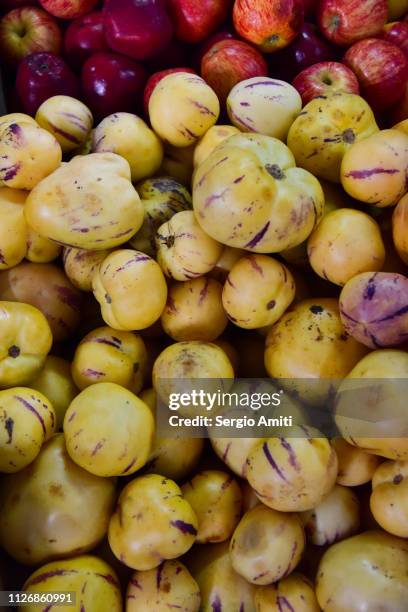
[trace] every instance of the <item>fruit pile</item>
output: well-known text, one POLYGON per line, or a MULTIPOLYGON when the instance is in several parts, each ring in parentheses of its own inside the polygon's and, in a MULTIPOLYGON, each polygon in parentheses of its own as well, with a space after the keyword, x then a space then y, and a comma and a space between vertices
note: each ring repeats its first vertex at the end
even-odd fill
MULTIPOLYGON (((2 589, 20 591, 25 612, 62 612, 73 595, 76 612, 160 612, 173 609, 189 612, 315 612, 406 611, 408 592, 408 425, 403 418, 396 431, 381 428, 382 436, 352 435, 340 417, 337 436, 329 439, 310 422, 310 407, 330 404, 337 388, 360 379, 408 379, 408 25, 406 0, 234 0, 104 0, 40 0, 38 7, 20 0, 5 0, 0 25, 0 51, 9 113, 0 117, 0 579, 2 589), (243 389, 244 379, 269 377, 285 388, 303 425, 265 437, 218 437, 209 430, 209 438, 157 434, 157 402, 167 384, 224 378, 232 389, 243 389), (322 381, 316 396, 304 379, 322 381)), ((404 416, 406 396, 389 384, 387 402, 404 416)))

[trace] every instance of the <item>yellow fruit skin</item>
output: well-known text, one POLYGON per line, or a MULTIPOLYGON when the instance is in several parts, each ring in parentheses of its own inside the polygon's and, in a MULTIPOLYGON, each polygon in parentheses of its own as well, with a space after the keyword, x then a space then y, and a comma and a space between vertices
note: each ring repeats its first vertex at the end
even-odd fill
POLYGON ((408 468, 408 461, 384 461, 377 469, 373 476, 372 483, 372 492, 370 500, 370 507, 375 519, 382 528, 393 535, 404 538, 408 537, 408 509, 407 496, 408 488, 407 484, 408 468))
POLYGON ((185 612, 199 612, 201 599, 199 587, 183 563, 179 561, 164 561, 160 568, 144 571, 138 571, 133 574, 130 580, 127 591, 127 612, 137 612, 150 609, 153 604, 155 612, 166 612, 172 608, 181 610, 185 612))
POLYGON ((261 504, 255 507, 244 515, 235 530, 230 542, 230 558, 234 570, 252 584, 265 585, 275 582, 293 571, 299 562, 305 545, 304 533, 299 518, 294 514, 278 512, 261 504))
POLYGON ((53 172, 60 166, 62 159, 61 147, 55 138, 48 132, 37 125, 25 121, 17 123, 16 122, 0 124, 0 157, 2 161, 2 167, 0 171, 0 185, 20 189, 31 190, 46 177, 53 172))
MULTIPOLYGON (((400 130, 401 131, 408 135, 408 118, 401 121, 392 127, 392 129, 400 130)), ((407 6, 408 8, 408 4, 407 2, 407 6)))
POLYGON ((237 83, 230 92, 227 99, 227 111, 232 123, 243 132, 255 132, 280 139, 285 141, 290 127, 302 109, 302 100, 297 90, 287 82, 266 77, 254 77, 237 83))
POLYGON ((369 215, 357 210, 341 208, 324 216, 309 238, 307 247, 309 260, 314 271, 320 276, 338 285, 342 286, 349 280, 359 273, 371 271, 380 271, 383 267, 385 259, 385 249, 379 226, 369 215))
POLYGON ((194 543, 198 528, 197 518, 190 505, 183 497, 180 489, 176 483, 159 475, 152 474, 139 477, 127 484, 120 494, 117 507, 110 521, 108 534, 110 546, 116 557, 129 567, 139 570, 148 570, 158 567, 163 560, 175 559, 188 551, 194 543))
POLYGON ((365 484, 371 480, 376 469, 380 463, 380 459, 377 455, 370 454, 359 448, 351 445, 344 438, 335 438, 331 443, 338 457, 338 468, 337 483, 347 487, 352 487, 365 484))
POLYGON ((114 383, 102 382, 89 386, 75 397, 67 410, 64 420, 64 431, 67 449, 72 460, 83 468, 93 474, 106 477, 132 474, 143 466, 148 459, 153 446, 154 428, 154 420, 150 410, 143 401, 126 389, 114 383))
POLYGON ((120 112, 107 117, 94 129, 92 151, 96 153, 107 152, 115 153, 126 159, 130 165, 132 181, 138 181, 151 176, 157 172, 161 165, 163 158, 163 147, 161 141, 141 118, 130 113, 120 112))
POLYGON ((274 324, 283 314, 293 301, 295 294, 295 285, 293 277, 287 268, 276 260, 265 255, 247 255, 234 264, 224 285, 222 299, 223 305, 231 321, 236 325, 245 329, 255 329, 274 324))
POLYGON ((213 269, 222 251, 222 245, 211 237, 201 228, 193 211, 186 210, 175 214, 170 220, 159 227, 156 234, 157 260, 167 277, 182 281, 189 280, 204 275, 213 269))
MULTIPOLYGON (((399 386, 395 384, 395 379, 406 379, 408 375, 408 355, 406 351, 390 349, 379 349, 371 352, 361 359, 350 372, 339 388, 339 392, 348 387, 353 389, 355 378, 358 389, 365 381, 361 379, 367 379, 369 386, 371 380, 378 378, 383 380, 377 391, 377 401, 380 407, 386 405, 390 406, 396 418, 401 419, 406 410, 405 395, 400 392, 399 386), (391 379, 387 385, 386 379, 391 379)), ((349 419, 341 419, 343 415, 353 414, 353 403, 350 404, 350 394, 346 393, 344 398, 345 404, 341 398, 336 402, 336 423, 342 436, 346 438, 349 443, 360 448, 369 453, 396 460, 408 460, 408 440, 406 428, 401 428, 401 437, 396 437, 396 427, 391 413, 389 419, 384 421, 384 414, 380 415, 380 421, 371 423, 375 426, 376 437, 367 437, 367 424, 362 420, 360 425, 357 420, 351 423, 351 432, 349 419)), ((369 394, 361 396, 357 395, 360 418, 373 412, 369 394)))
POLYGON ((25 258, 27 247, 26 243, 27 239, 27 228, 24 216, 24 204, 27 196, 27 192, 0 186, 0 215, 1 219, 0 232, 0 270, 5 270, 11 268, 21 262, 25 258))
POLYGON ((123 249, 111 253, 103 262, 93 276, 93 292, 101 307, 102 316, 106 324, 115 329, 128 331, 145 329, 158 320, 165 306, 167 297, 167 287, 165 279, 160 267, 154 260, 144 253, 128 249, 123 249))
MULTIPOLYGON (((84 555, 49 563, 36 570, 26 581, 23 587, 23 591, 28 594, 58 592, 74 592, 76 597, 76 605, 69 608, 73 612, 80 612, 81 608, 91 612, 99 610, 109 610, 109 612, 121 612, 123 608, 119 581, 113 569, 106 563, 97 557, 88 555, 84 555)), ((38 612, 40 604, 27 604, 22 607, 23 612, 38 612)), ((57 612, 63 612, 67 609, 67 605, 54 604, 51 608, 57 612)))
POLYGON ((407 266, 408 264, 408 194, 406 194, 398 203, 393 213, 392 222, 393 241, 396 249, 400 257, 407 266))
POLYGON ((196 474, 191 480, 182 486, 182 492, 184 497, 191 505, 198 518, 198 529, 196 542, 201 544, 223 542, 230 538, 240 518, 242 501, 242 495, 238 483, 228 473, 216 470, 206 470, 196 474))
POLYGON ((33 229, 26 224, 27 236, 27 249, 25 257, 27 260, 33 263, 49 263, 56 259, 60 254, 62 250, 62 247, 34 231, 33 229))
POLYGON ((188 553, 185 562, 199 586, 201 595, 201 604, 200 611, 205 612, 212 612, 217 605, 226 610, 244 610, 250 612, 255 612, 254 601, 254 593, 255 587, 235 572, 231 564, 229 553, 229 542, 218 544, 212 544, 196 546, 188 553))
POLYGON ((343 157, 352 144, 374 134, 378 129, 373 112, 367 103, 360 96, 348 93, 339 92, 328 96, 320 96, 308 103, 292 125, 289 131, 287 143, 296 159, 296 163, 318 177, 335 182, 340 182, 340 168, 343 157))
MULTIPOLYGON (((200 438, 180 436, 174 435, 170 437, 162 437, 156 435, 150 457, 144 468, 145 473, 160 474, 173 480, 179 481, 185 479, 193 470, 197 464, 202 454, 204 447, 204 440, 200 438)), ((149 388, 140 393, 140 399, 146 403, 155 416, 156 410, 157 395, 153 388, 149 388)))
POLYGON ((26 221, 37 233, 65 246, 71 246, 79 248, 103 250, 123 244, 140 228, 143 220, 143 208, 138 195, 131 183, 130 167, 127 161, 114 153, 96 153, 85 156, 77 156, 54 172, 32 190, 27 199, 25 210, 26 221))
POLYGON ((51 133, 59 143, 64 153, 71 151, 82 145, 88 137, 93 125, 93 117, 91 112, 87 106, 80 101, 69 96, 62 95, 58 95, 47 99, 38 109, 35 118, 39 126, 51 133))
POLYGON ((399 130, 390 129, 378 132, 365 139, 355 143, 344 155, 341 166, 341 180, 343 187, 347 193, 356 199, 379 208, 395 205, 407 191, 406 178, 406 170, 408 163, 408 135, 399 130))
POLYGON ((197 143, 194 150, 194 167, 197 168, 213 151, 219 144, 231 136, 240 133, 240 130, 236 127, 229 125, 214 125, 205 133, 197 143))
POLYGON ((162 79, 154 89, 149 101, 149 116, 152 127, 158 136, 166 142, 177 147, 186 147, 194 143, 211 127, 216 123, 220 110, 219 102, 215 93, 200 76, 181 72, 168 75, 162 79))
POLYGON ((78 345, 72 363, 72 376, 78 388, 82 390, 93 384, 103 382, 113 382, 130 390, 134 393, 138 393, 142 388, 147 367, 148 357, 146 347, 141 337, 131 332, 116 330, 106 326, 94 330, 85 336, 78 345))
POLYGON ((26 565, 35 565, 89 551, 94 548, 105 535, 115 499, 115 486, 112 480, 97 477, 84 470, 71 461, 67 452, 63 434, 58 434, 49 439, 43 446, 35 461, 22 471, 4 478, 1 485, 2 511, 0 518, 0 543, 13 558, 26 565))
POLYGON ((143 181, 136 186, 144 207, 144 218, 142 226, 130 241, 130 245, 135 249, 143 252, 152 257, 156 256, 156 244, 155 242, 157 229, 164 223, 168 221, 173 215, 184 210, 192 209, 191 197, 188 191, 181 183, 170 177, 156 177, 143 181))
POLYGON ((400 539, 380 531, 368 531, 332 545, 324 554, 318 569, 316 591, 318 602, 321 608, 328 612, 337 612, 381 609, 388 612, 405 612, 408 593, 408 579, 405 569, 408 562, 408 544, 406 540, 400 539))
POLYGON ((0 403, 1 407, 0 422, 2 426, 0 430, 0 472, 9 473, 18 472, 32 462, 38 454, 43 443, 55 432, 56 420, 55 412, 51 404, 44 395, 30 388, 20 387, 14 387, 0 392, 0 403))
POLYGON ((221 143, 197 169, 193 184, 193 204, 197 219, 206 233, 219 242, 228 246, 259 253, 278 252, 298 245, 306 239, 323 214, 324 204, 324 195, 318 180, 308 172, 295 166, 295 159, 289 148, 278 139, 258 134, 239 134, 231 137, 221 143))
POLYGON ((218 338, 227 326, 228 320, 222 304, 222 285, 215 280, 207 277, 201 277, 190 281, 174 283, 170 287, 166 306, 161 317, 161 321, 164 331, 172 338, 177 341, 183 341, 198 340, 211 342, 218 338))
POLYGON ((73 381, 71 374, 71 364, 60 357, 52 355, 48 355, 45 360, 44 366, 34 379, 30 382, 30 387, 42 393, 51 403, 54 409, 56 416, 56 431, 61 430, 65 413, 70 403, 79 392, 73 381))
MULTIPOLYGON (((303 432, 299 429, 297 433, 300 437, 274 438, 261 442, 248 454, 247 461, 246 478, 255 491, 262 502, 269 507, 282 512, 300 512, 312 509, 319 504, 330 491, 336 482, 338 464, 336 455, 329 442, 316 430, 304 427, 303 432)), ((295 429, 292 435, 296 435, 295 429)))
POLYGON ((0 301, 0 389, 29 383, 38 373, 41 369, 52 344, 52 335, 50 327, 43 314, 36 308, 31 305, 15 302, 0 301))
POLYGON ((320 608, 318 604, 312 583, 304 576, 294 571, 290 576, 283 578, 278 582, 270 586, 257 587, 255 593, 255 600, 256 612, 281 612, 282 605, 286 605, 290 611, 290 607, 297 612, 320 612, 320 608))
POLYGON ((79 249, 71 247, 66 247, 63 251, 63 260, 65 273, 73 285, 82 291, 92 292, 92 280, 96 271, 105 258, 110 254, 111 250, 91 250, 79 249))
POLYGON ((158 174, 161 176, 170 176, 182 184, 187 188, 190 188, 194 166, 193 165, 193 157, 195 148, 194 144, 187 147, 176 147, 164 142, 164 155, 162 164, 158 174))

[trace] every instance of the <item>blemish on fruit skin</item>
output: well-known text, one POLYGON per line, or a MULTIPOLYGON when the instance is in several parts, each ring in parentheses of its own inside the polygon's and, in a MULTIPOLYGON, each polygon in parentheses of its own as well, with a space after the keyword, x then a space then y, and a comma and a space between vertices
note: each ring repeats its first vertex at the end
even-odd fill
POLYGON ((89 376, 99 378, 105 375, 105 373, 100 371, 97 371, 91 368, 88 368, 82 372, 84 376, 89 376))
POLYGON ((24 585, 25 589, 32 586, 36 585, 51 578, 58 576, 62 576, 79 573, 77 570, 56 569, 51 571, 40 574, 28 580, 24 585))
POLYGON ((317 305, 313 305, 308 309, 314 314, 320 314, 324 312, 324 308, 321 306, 317 305))
POLYGON ((42 417, 38 411, 28 402, 23 398, 19 396, 13 396, 14 398, 15 399, 31 412, 32 412, 39 421, 41 425, 44 435, 46 434, 46 429, 44 421, 42 417))
POLYGON ((263 452, 268 462, 276 473, 278 474, 280 478, 286 482, 286 479, 283 473, 276 463, 271 453, 270 452, 267 442, 266 441, 263 445, 263 452))
POLYGON ((5 420, 4 425, 8 435, 8 439, 6 443, 7 444, 11 444, 12 440, 13 431, 14 423, 13 419, 10 417, 9 417, 5 420))
POLYGON ((176 520, 174 521, 170 521, 170 525, 174 527, 186 535, 187 534, 196 536, 197 535, 197 531, 195 527, 191 524, 185 522, 181 520, 176 520))
POLYGON ((17 162, 11 166, 5 168, 1 168, 0 171, 0 180, 7 181, 9 181, 13 179, 18 173, 21 168, 21 162, 17 162))
POLYGON ((216 595, 214 600, 211 602, 212 612, 222 612, 222 604, 220 599, 218 595, 216 595))
POLYGON ((130 584, 136 588, 140 590, 143 590, 142 586, 140 584, 135 578, 131 578, 130 580, 130 584))
POLYGON ((351 171, 344 175, 347 179, 350 177, 354 179, 365 179, 377 174, 387 174, 392 175, 400 172, 399 169, 392 168, 388 169, 379 167, 375 167, 375 168, 351 171))
POLYGON ((245 245, 245 248, 252 248, 254 247, 261 241, 268 230, 270 225, 270 224, 269 220, 264 227, 245 245))
POLYGON ((243 175, 241 176, 236 178, 233 182, 235 184, 239 184, 245 177, 245 175, 243 175))

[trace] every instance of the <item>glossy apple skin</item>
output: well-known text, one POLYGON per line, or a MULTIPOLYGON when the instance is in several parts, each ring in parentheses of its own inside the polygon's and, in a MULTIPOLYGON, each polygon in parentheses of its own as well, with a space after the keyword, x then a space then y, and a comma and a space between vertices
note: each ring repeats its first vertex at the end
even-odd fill
POLYGON ((104 19, 102 11, 95 11, 86 15, 71 22, 68 27, 65 33, 64 43, 65 53, 68 63, 76 69, 80 68, 86 60, 94 53, 100 51, 108 51, 109 49, 104 34, 104 19))
POLYGON ((64 19, 72 19, 83 16, 94 8, 98 1, 99 0, 38 0, 44 9, 56 17, 64 19))
POLYGON ((0 22, 0 53, 3 61, 11 65, 16 65, 24 57, 32 53, 44 51, 59 54, 62 46, 62 35, 59 26, 54 18, 40 8, 32 7, 23 7, 12 10, 3 17, 0 22), (21 34, 23 29, 24 35, 21 34))
POLYGON ((338 92, 345 92, 359 95, 359 85, 356 75, 346 66, 338 62, 322 62, 309 67, 297 75, 292 83, 301 95, 303 104, 305 105, 314 98, 321 95, 327 95, 338 92))
POLYGON ((318 23, 321 31, 329 40, 338 45, 348 46, 361 39, 378 35, 381 31, 387 20, 388 12, 387 0, 322 0, 318 9, 318 23))
POLYGON ((141 109, 143 90, 148 76, 143 66, 124 56, 115 53, 105 52, 98 52, 91 56, 83 65, 81 79, 85 102, 98 120, 116 112, 136 112, 141 109))
POLYGON ((288 47, 269 56, 269 60, 270 72, 272 77, 278 77, 283 80, 290 81, 301 71, 314 64, 325 61, 334 61, 337 57, 336 49, 327 41, 321 36, 316 26, 310 23, 304 23, 298 35, 295 39, 288 47))
POLYGON ((201 75, 204 79, 216 93, 221 103, 225 102, 229 93, 234 86, 241 81, 254 77, 268 75, 268 67, 266 62, 261 53, 253 47, 242 41, 234 40, 224 40, 214 44, 204 56, 201 63, 201 75))
POLYGON ((401 22, 396 21, 386 24, 383 29, 382 36, 383 39, 401 48, 404 52, 408 58, 408 22, 405 21, 401 22))
POLYGON ((402 50, 391 43, 380 39, 368 38, 354 44, 348 49, 344 57, 344 62, 357 76, 362 94, 374 110, 381 111, 389 108, 403 96, 408 76, 408 61, 402 50))
POLYGON ((151 75, 148 80, 144 89, 143 100, 143 105, 144 111, 146 116, 148 116, 148 104, 152 93, 157 84, 167 75, 179 72, 186 72, 190 73, 195 74, 195 71, 189 67, 177 67, 159 71, 151 75))
POLYGON ((193 47, 193 52, 192 56, 191 65, 199 72, 201 69, 201 63, 204 56, 209 50, 215 44, 224 40, 238 40, 236 34, 232 29, 224 28, 218 31, 211 35, 204 41, 200 45, 193 47))
POLYGON ((180 40, 189 43, 197 43, 203 41, 221 25, 226 20, 232 5, 232 0, 168 0, 168 6, 172 20, 174 24, 176 37, 180 40))
POLYGON ((105 0, 104 6, 105 26, 105 34, 108 45, 112 50, 130 57, 136 60, 143 60, 153 57, 169 44, 173 33, 172 23, 166 9, 165 0, 105 0))
POLYGON ((66 95, 76 98, 80 98, 80 83, 76 76, 61 57, 51 53, 40 52, 32 54, 23 59, 19 65, 16 78, 16 90, 25 112, 34 116, 38 108, 44 101, 53 96, 58 95, 66 95))
POLYGON ((304 16, 303 0, 284 0, 284 2, 277 0, 235 0, 233 11, 233 21, 235 29, 242 38, 256 45, 264 52, 269 53, 274 52, 289 45, 299 32, 303 22, 304 16))

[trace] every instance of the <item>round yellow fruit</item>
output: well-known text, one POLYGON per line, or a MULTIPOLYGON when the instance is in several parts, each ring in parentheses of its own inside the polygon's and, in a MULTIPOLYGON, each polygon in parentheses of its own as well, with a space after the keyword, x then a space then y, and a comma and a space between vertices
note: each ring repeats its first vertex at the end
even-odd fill
POLYGON ((87 139, 91 131, 93 123, 93 117, 91 112, 88 107, 79 100, 66 95, 56 95, 43 102, 37 111, 35 119, 40 126, 52 134, 59 143, 64 153, 71 151, 81 146, 87 139))
POLYGON ((6 187, 0 187, 0 214, 2 221, 0 227, 0 270, 5 270, 11 268, 19 263, 24 259, 27 249, 27 228, 24 217, 23 211, 27 193, 19 190, 6 187))

